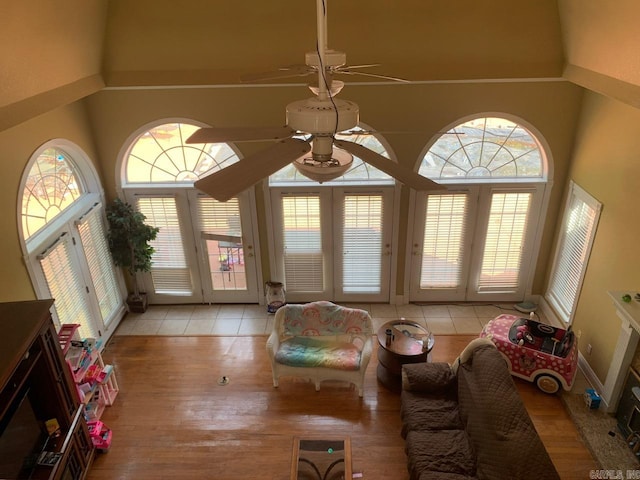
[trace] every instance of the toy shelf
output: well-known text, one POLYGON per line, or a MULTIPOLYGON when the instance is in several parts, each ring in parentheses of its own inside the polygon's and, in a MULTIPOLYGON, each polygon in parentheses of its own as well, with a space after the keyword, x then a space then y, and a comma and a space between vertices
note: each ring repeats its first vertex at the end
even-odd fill
POLYGON ((78 340, 75 336, 79 325, 62 325, 59 334, 60 344, 73 379, 76 384, 76 388, 79 400, 85 405, 85 416, 88 421, 99 420, 106 406, 112 406, 119 391, 119 388, 113 366, 104 363, 99 348, 101 344, 93 339, 78 340))

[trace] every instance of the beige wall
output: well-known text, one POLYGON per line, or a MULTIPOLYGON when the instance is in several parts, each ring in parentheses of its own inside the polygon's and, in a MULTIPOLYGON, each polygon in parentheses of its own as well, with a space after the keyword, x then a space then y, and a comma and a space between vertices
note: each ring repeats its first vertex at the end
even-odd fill
POLYGON ((0 160, 2 167, 2 188, 0 188, 0 204, 4 210, 0 218, 0 247, 2 266, 0 270, 0 301, 12 301, 34 299, 35 294, 23 260, 18 231, 18 205, 20 183, 29 159, 42 144, 52 139, 63 138, 76 144, 93 160, 97 159, 85 108, 82 102, 78 102, 37 117, 10 129, 0 132, 0 160))
POLYGON ((620 327, 620 321, 607 294, 608 290, 625 290, 640 291, 640 252, 639 248, 640 226, 636 210, 640 203, 640 136, 637 129, 640 124, 640 110, 636 109, 594 93, 587 93, 585 97, 570 176, 575 182, 603 204, 600 220, 574 322, 574 330, 581 331, 580 350, 600 380, 604 382, 614 350, 620 327), (586 346, 592 344, 592 353, 587 355, 586 346))
MULTIPOLYGON (((536 272, 533 293, 540 293, 545 278, 549 252, 568 168, 582 90, 567 81, 534 83, 516 82, 498 83, 398 85, 379 86, 349 85, 339 96, 359 103, 362 122, 377 130, 392 132, 385 135, 400 164, 414 169, 421 152, 434 135, 470 115, 497 112, 506 112, 517 117, 539 131, 549 147, 553 162, 554 182, 546 221, 540 260, 536 272)), ((99 92, 88 99, 89 112, 103 169, 107 196, 113 196, 116 186, 116 172, 118 157, 128 138, 145 125, 158 119, 191 119, 217 126, 282 125, 285 121, 284 107, 287 103, 311 95, 305 87, 198 88, 194 89, 112 90, 99 92)), ((400 218, 400 232, 397 287, 397 294, 402 294, 405 285, 404 254, 407 226, 408 192, 404 191, 400 218)), ((259 209, 264 278, 269 278, 264 211, 259 209)), ((238 144, 244 156, 266 146, 255 143, 238 144)), ((259 199, 263 190, 259 188, 256 193, 259 199)))
POLYGON ((2 2, 0 9, 0 18, 4 19, 3 26, 0 30, 0 55, 2 67, 0 71, 0 107, 24 100, 35 95, 59 88, 77 81, 100 73, 103 41, 105 29, 107 0, 55 0, 33 0, 26 2, 2 2))

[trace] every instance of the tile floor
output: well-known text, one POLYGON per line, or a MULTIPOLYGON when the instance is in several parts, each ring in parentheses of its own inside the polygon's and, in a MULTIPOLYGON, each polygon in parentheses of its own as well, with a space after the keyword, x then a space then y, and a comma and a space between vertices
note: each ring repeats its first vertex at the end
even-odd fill
MULTIPOLYGON (((188 305, 150 306, 144 314, 129 313, 121 322, 114 335, 156 335, 179 336, 210 335, 232 336, 261 335, 269 334, 273 327, 273 315, 266 314, 266 306, 251 304, 232 305, 188 305)), ((434 334, 479 334, 484 324, 499 314, 506 313, 522 314, 513 310, 513 304, 470 305, 460 304, 417 305, 363 304, 345 304, 351 307, 364 309, 370 312, 376 331, 380 325, 394 318, 404 318, 421 323, 434 334)))

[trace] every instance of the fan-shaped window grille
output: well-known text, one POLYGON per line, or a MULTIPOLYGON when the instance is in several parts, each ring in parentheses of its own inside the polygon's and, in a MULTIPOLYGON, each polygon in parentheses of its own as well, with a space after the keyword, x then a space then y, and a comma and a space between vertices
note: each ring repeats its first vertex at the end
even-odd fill
MULTIPOLYGON (((385 173, 371 166, 354 156, 352 166, 344 175, 333 180, 325 183, 325 185, 364 184, 368 183, 383 184, 394 184, 394 179, 385 173)), ((277 172, 270 176, 269 183, 272 186, 284 186, 294 184, 312 184, 316 185, 318 183, 302 175, 291 163, 277 172)), ((381 142, 372 134, 363 132, 361 135, 356 133, 349 135, 337 134, 335 139, 350 141, 362 145, 379 154, 389 158, 389 154, 381 142)), ((299 136, 298 138, 306 139, 309 136, 299 136)), ((360 127, 353 130, 355 131, 362 130, 360 127)))
POLYGON ((131 184, 166 183, 177 183, 190 184, 202 176, 222 169, 238 161, 238 156, 227 143, 205 144, 185 144, 186 139, 200 127, 193 125, 181 123, 170 123, 154 127, 140 135, 133 143, 126 160, 126 183, 131 184))
POLYGON ((48 148, 39 155, 28 174, 23 192, 22 205, 22 222, 24 239, 26 240, 56 217, 76 200, 85 192, 85 188, 80 179, 74 172, 75 167, 68 154, 57 148, 48 148))
POLYGON ((484 117, 465 122, 456 126, 441 136, 425 154, 419 170, 420 174, 434 180, 485 181, 517 180, 536 181, 543 181, 545 174, 542 153, 539 143, 533 135, 523 127, 504 118, 484 117))

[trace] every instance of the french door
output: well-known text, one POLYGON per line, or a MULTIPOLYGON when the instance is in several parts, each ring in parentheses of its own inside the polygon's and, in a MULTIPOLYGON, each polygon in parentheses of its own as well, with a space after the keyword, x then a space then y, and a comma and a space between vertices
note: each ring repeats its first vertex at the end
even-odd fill
POLYGON ((76 323, 81 325, 79 331, 82 338, 101 338, 106 341, 111 336, 124 309, 122 298, 124 286, 112 263, 107 244, 103 209, 101 203, 95 203, 83 214, 63 224, 54 234, 54 239, 47 248, 33 256, 31 261, 36 273, 37 287, 40 298, 54 298, 53 315, 57 324, 76 323))
POLYGON ((515 186, 485 185, 451 190, 445 193, 435 192, 421 192, 416 197, 416 218, 411 252, 412 256, 410 290, 410 301, 522 301, 530 282, 530 268, 533 263, 533 247, 538 227, 540 208, 544 185, 515 186))
POLYGON ((323 187, 316 190, 304 190, 295 188, 271 189, 271 204, 273 215, 274 248, 273 265, 278 280, 284 282, 288 301, 331 300, 345 302, 389 302, 392 248, 392 230, 393 188, 373 188, 323 187))
POLYGON ((194 236, 199 242, 201 281, 204 287, 204 301, 214 303, 257 303, 259 293, 256 255, 258 254, 254 241, 252 215, 250 205, 254 204, 246 192, 225 202, 221 202, 193 190, 190 194, 190 204, 195 207, 196 218, 192 222, 194 236))
POLYGON ((246 192, 224 203, 219 202, 192 189, 173 189, 165 192, 139 190, 127 193, 127 200, 146 216, 146 223, 159 228, 157 238, 151 243, 154 248, 151 272, 142 276, 145 290, 149 296, 149 302, 158 304, 201 303, 258 303, 258 277, 253 230, 253 215, 251 208, 250 192, 246 192))

